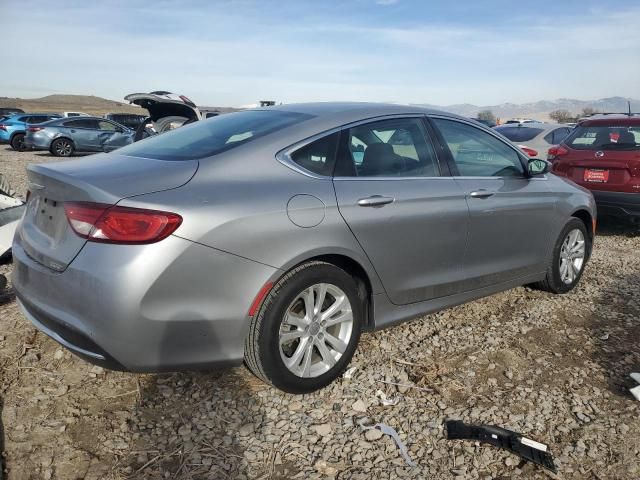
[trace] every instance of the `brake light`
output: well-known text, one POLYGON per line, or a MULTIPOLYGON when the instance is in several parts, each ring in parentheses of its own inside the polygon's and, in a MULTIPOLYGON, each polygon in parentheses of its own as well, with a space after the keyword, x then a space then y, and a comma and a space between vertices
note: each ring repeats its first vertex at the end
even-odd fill
POLYGON ((64 207, 66 215, 70 225, 76 234, 93 242, 121 244, 146 244, 158 242, 173 233, 180 225, 183 217, 173 213, 128 207, 112 206, 104 204, 88 202, 65 202, 64 207))
POLYGON ((7 126, 3 124, 0 124, 0 130, 7 131, 7 126))
POLYGON ((536 150, 529 147, 523 145, 519 145, 519 148, 523 151, 530 157, 535 158, 538 154, 538 152, 536 150))
POLYGON ((30 132, 37 132, 44 129, 44 127, 29 127, 27 130, 30 132))
POLYGON ((558 158, 559 157, 564 156, 569 154, 569 150, 564 147, 561 145, 555 147, 551 147, 548 151, 547 158, 547 160, 554 160, 558 158))

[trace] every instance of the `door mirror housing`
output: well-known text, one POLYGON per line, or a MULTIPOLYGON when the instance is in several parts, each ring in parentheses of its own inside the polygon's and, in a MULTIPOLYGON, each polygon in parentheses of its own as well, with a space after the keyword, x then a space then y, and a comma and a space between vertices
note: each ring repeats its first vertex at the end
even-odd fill
POLYGON ((528 161, 528 172, 530 176, 536 176, 544 174, 549 172, 551 168, 551 163, 545 160, 535 158, 528 161))

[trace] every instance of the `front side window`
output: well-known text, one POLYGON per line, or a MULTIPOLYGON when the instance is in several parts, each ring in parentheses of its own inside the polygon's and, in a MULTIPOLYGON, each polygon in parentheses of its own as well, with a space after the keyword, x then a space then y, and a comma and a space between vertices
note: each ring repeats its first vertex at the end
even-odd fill
POLYGON ((116 131, 117 129, 115 125, 113 123, 105 121, 99 121, 98 124, 100 130, 111 131, 116 131))
POLYGON ((206 121, 199 121, 160 135, 154 136, 122 148, 118 150, 119 154, 130 156, 175 161, 199 159, 215 155, 269 134, 312 118, 312 115, 278 110, 250 110, 226 114, 215 117, 206 121))
POLYGON ((349 128, 344 131, 338 155, 338 162, 334 176, 361 177, 430 177, 439 176, 439 170, 434 150, 427 136, 421 118, 405 118, 374 122, 349 128))
POLYGON ((64 125, 66 127, 73 128, 77 128, 97 130, 98 128, 98 123, 96 120, 80 119, 76 119, 78 120, 73 120, 65 122, 64 125))
POLYGON ((457 121, 440 119, 433 119, 434 123, 439 130, 450 152, 456 168, 461 176, 497 177, 524 176, 524 169, 520 157, 516 151, 504 142, 481 129, 457 121))
POLYGON ((578 126, 568 138, 564 142, 571 148, 579 150, 640 150, 640 127, 614 126, 578 126))
POLYGON ((296 164, 309 171, 322 176, 330 176, 333 172, 335 161, 336 151, 338 143, 339 133, 334 133, 310 143, 291 154, 291 158, 296 164))

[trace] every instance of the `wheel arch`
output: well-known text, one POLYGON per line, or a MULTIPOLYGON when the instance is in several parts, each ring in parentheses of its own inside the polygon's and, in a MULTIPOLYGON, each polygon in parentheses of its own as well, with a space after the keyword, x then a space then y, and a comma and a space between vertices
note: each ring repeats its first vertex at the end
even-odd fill
POLYGON ((573 212, 571 216, 580 219, 584 223, 588 233, 591 239, 593 239, 595 233, 594 230, 594 218, 588 210, 584 209, 579 209, 573 212))
POLYGON ((362 263, 351 256, 341 253, 317 253, 302 260, 298 260, 295 264, 289 265, 283 268, 283 272, 287 272, 302 264, 314 261, 322 261, 337 266, 355 278, 359 286, 359 293, 361 297, 365 311, 365 321, 364 330, 368 331, 374 329, 373 312, 373 296, 377 289, 378 281, 377 277, 371 277, 376 274, 368 271, 362 263))
POLYGON ((62 139, 70 141, 75 151, 77 149, 76 145, 73 139, 68 136, 64 135, 60 135, 52 139, 49 145, 49 151, 51 151, 53 147, 53 144, 58 140, 62 139))

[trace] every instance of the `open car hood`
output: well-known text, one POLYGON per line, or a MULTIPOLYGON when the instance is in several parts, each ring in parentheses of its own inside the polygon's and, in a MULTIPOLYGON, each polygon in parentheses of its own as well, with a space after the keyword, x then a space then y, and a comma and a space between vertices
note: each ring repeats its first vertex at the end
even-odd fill
POLYGON ((194 103, 187 97, 163 91, 164 92, 138 93, 133 93, 123 97, 126 101, 139 106, 147 110, 152 120, 156 121, 161 118, 171 116, 180 116, 188 118, 190 120, 200 120, 202 116, 201 113, 194 103))

